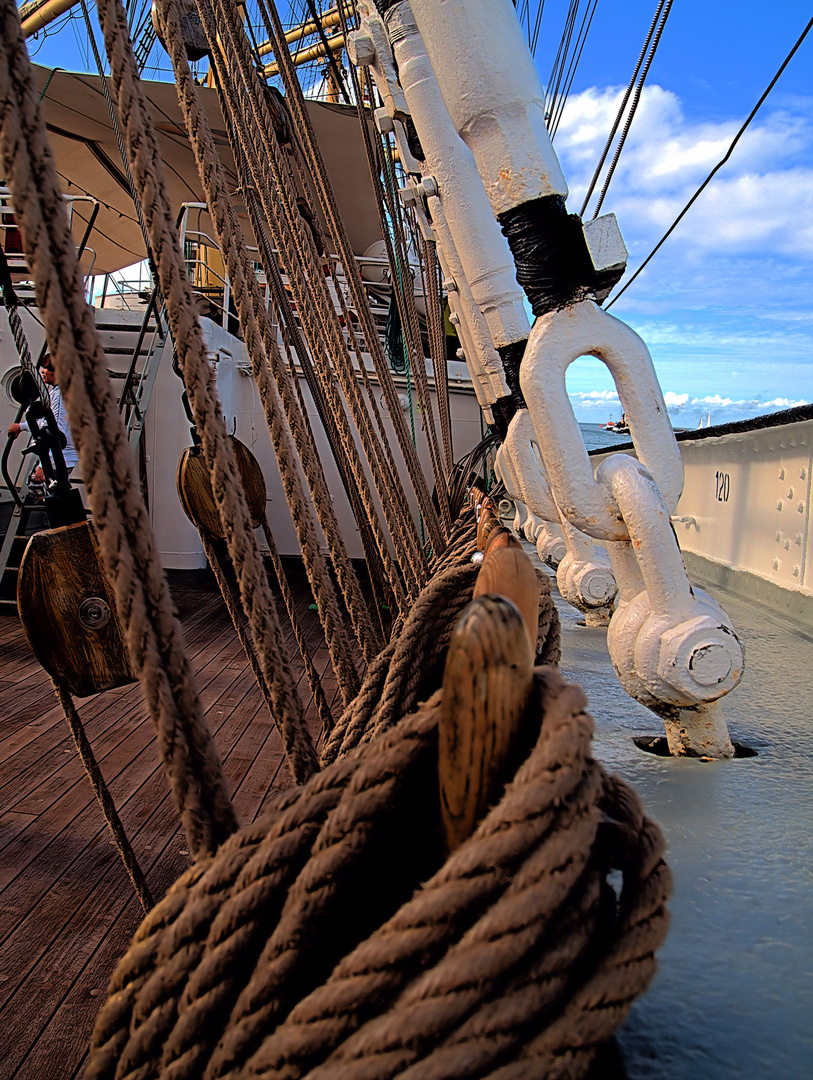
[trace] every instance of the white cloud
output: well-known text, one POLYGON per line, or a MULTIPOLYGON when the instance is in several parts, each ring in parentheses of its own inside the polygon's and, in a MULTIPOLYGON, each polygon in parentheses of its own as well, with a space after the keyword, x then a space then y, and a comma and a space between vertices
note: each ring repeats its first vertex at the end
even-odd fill
MULTIPOLYGON (((723 166, 649 265, 612 311, 633 326, 648 345, 662 382, 672 387, 669 407, 682 413, 721 412, 730 418, 790 406, 808 397, 813 383, 813 319, 810 302, 810 265, 813 247, 813 97, 768 101, 723 166)), ((636 269, 729 146, 744 117, 698 122, 685 114, 678 94, 655 84, 646 87, 602 212, 615 211, 630 254, 630 272, 636 269)), ((555 142, 570 188, 569 209, 578 211, 624 90, 614 87, 589 89, 569 99, 555 142)), ((618 399, 584 396, 572 398, 584 415, 618 399)), ((577 386, 584 392, 603 384, 586 377, 577 386)))
MULTIPOLYGON (((813 167, 798 161, 813 147, 813 126, 801 107, 796 112, 779 108, 759 116, 739 142, 731 158, 695 204, 669 244, 672 251, 677 247, 745 252, 779 251, 792 257, 813 256, 813 167)), ((646 243, 659 237, 713 167, 722 158, 741 122, 738 118, 718 123, 693 123, 685 118, 678 95, 655 84, 645 88, 602 211, 615 210, 625 233, 633 240, 646 243)), ((622 96, 621 88, 591 89, 570 98, 555 143, 571 185, 571 205, 578 210, 622 96)))
POLYGON ((686 404, 689 399, 689 395, 685 393, 683 394, 676 394, 668 390, 664 395, 664 399, 667 409, 680 407, 686 404))

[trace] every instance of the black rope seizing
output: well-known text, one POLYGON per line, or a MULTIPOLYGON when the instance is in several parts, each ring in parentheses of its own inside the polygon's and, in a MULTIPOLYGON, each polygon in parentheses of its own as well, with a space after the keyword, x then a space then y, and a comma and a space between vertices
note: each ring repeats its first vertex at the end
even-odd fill
POLYGON ((527 343, 527 338, 498 347, 497 351, 501 359, 507 384, 511 392, 511 399, 514 404, 508 422, 516 410, 526 407, 519 380, 521 362, 524 355, 527 343))
POLYGON ((595 288, 597 276, 587 246, 580 217, 568 214, 563 196, 551 195, 528 201, 499 215, 498 220, 514 258, 518 282, 525 291, 535 316, 570 305, 586 297, 595 288))

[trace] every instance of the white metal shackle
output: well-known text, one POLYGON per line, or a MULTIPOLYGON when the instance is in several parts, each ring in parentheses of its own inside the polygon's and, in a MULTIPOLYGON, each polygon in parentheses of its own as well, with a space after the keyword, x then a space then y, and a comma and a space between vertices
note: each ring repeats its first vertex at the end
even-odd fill
POLYGON ((520 372, 521 389, 527 402, 556 502, 564 516, 581 530, 597 538, 611 541, 627 539, 629 535, 608 487, 596 483, 591 463, 567 393, 566 368, 581 355, 593 355, 602 361, 611 372, 629 422, 631 436, 640 460, 647 466, 671 511, 676 506, 684 484, 682 463, 649 352, 642 340, 630 327, 603 310, 589 299, 538 318, 531 332, 520 372))
POLYGON ((542 520, 556 523, 560 522, 560 514, 552 495, 548 479, 541 466, 534 449, 537 440, 531 418, 527 409, 519 409, 510 422, 501 450, 504 457, 508 459, 521 498, 535 515, 542 520))
POLYGON ((638 565, 645 590, 648 594, 650 612, 685 619, 694 614, 695 606, 692 590, 671 524, 670 514, 661 491, 644 465, 629 455, 616 454, 601 462, 596 472, 596 482, 610 492, 621 513, 631 541, 629 548, 638 565))
POLYGON ((622 649, 628 657, 632 649, 632 670, 659 702, 683 706, 716 700, 737 686, 743 674, 743 649, 724 610, 701 590, 692 591, 672 529, 668 510, 654 481, 642 464, 625 455, 615 455, 598 466, 597 479, 608 486, 628 525, 631 541, 629 548, 639 567, 646 591, 615 613, 613 632, 608 640, 615 661, 622 649))
POLYGON ((524 501, 522 492, 515 473, 512 463, 504 451, 504 446, 500 445, 495 456, 494 471, 496 476, 503 484, 508 494, 515 504, 515 512, 512 527, 515 534, 520 535, 523 530, 523 523, 530 512, 524 501))

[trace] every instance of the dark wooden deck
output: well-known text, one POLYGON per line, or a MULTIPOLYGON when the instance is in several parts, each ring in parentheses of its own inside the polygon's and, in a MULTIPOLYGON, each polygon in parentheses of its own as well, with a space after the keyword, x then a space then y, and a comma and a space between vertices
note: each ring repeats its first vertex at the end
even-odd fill
MULTIPOLYGON (((81 1075, 92 1026, 113 969, 139 923, 141 911, 97 805, 48 678, 31 654, 15 615, 0 616, 0 1080, 67 1080, 81 1075)), ((174 584, 173 591, 204 705, 222 757, 240 822, 253 820, 273 793, 290 784, 277 731, 267 712, 212 579, 202 577, 193 584, 174 584)), ((159 899, 191 862, 161 767, 139 688, 134 685, 77 701, 86 730, 154 896, 159 899)), ((301 569, 290 567, 318 671, 326 672, 328 658, 301 569)), ((332 705, 338 690, 331 670, 322 682, 332 705)))

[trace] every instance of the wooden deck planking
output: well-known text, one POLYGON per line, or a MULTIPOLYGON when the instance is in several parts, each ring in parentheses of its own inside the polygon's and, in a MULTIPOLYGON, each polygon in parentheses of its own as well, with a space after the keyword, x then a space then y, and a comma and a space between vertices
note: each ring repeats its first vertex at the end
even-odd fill
MULTIPOLYGON (((0 619, 0 638, 17 659, 7 670, 18 675, 0 680, 0 712, 12 722, 0 734, 0 997, 0 1080, 55 1080, 80 1074, 92 1025, 112 971, 140 920, 140 911, 79 761, 47 677, 31 658, 16 619, 0 619)), ((208 583, 196 588, 177 587, 174 594, 190 658, 241 822, 254 819, 273 793, 291 785, 278 734, 248 667, 217 591, 208 583)), ((153 893, 159 898, 190 862, 138 687, 131 686, 79 701, 79 711, 153 893)), ((308 610, 310 595, 303 589, 304 573, 290 575, 298 594, 298 611, 328 698, 340 711, 340 698, 316 613, 308 610)), ((304 667, 296 656, 293 673, 307 696, 304 667)), ((315 737, 319 732, 312 704, 305 715, 315 737)), ((289 642, 293 634, 285 619, 283 633, 289 642)))

